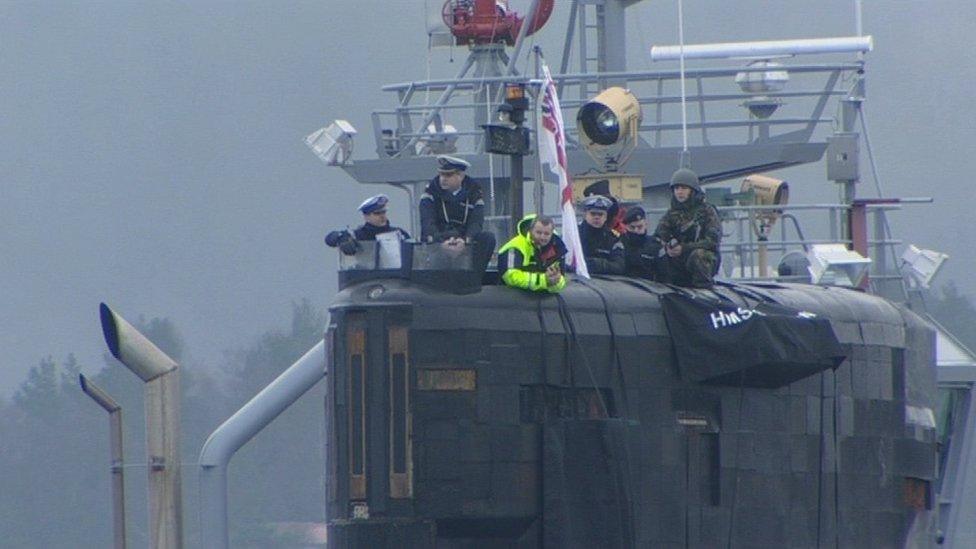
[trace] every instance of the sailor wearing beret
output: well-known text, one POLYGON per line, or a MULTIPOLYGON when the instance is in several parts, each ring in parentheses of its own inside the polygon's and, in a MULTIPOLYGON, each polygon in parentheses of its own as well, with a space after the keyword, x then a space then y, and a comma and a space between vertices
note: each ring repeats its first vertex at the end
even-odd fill
POLYGON ((328 234, 325 239, 327 245, 331 247, 339 247, 342 252, 348 255, 354 255, 358 249, 358 241, 372 241, 376 240, 377 235, 394 231, 400 234, 401 239, 406 240, 410 238, 409 234, 401 228, 391 226, 387 214, 387 205, 390 199, 384 194, 379 194, 366 199, 359 205, 358 209, 363 217, 364 223, 351 233, 347 230, 333 231, 328 234))
POLYGON ((627 231, 621 235, 621 242, 624 246, 625 264, 625 275, 652 280, 657 279, 657 267, 662 249, 662 243, 646 230, 648 226, 645 211, 641 206, 637 205, 628 208, 622 219, 627 231))
POLYGON ((614 205, 612 200, 599 194, 586 197, 581 203, 584 213, 583 220, 579 226, 579 233, 587 268, 590 274, 623 274, 625 269, 624 249, 616 233, 608 227, 608 211, 614 205))
POLYGON ((428 243, 440 243, 447 249, 461 251, 467 246, 474 246, 474 267, 483 271, 494 250, 495 242, 494 235, 483 230, 485 205, 481 185, 465 174, 471 164, 464 159, 440 154, 437 158, 438 174, 430 181, 421 196, 419 206, 421 226, 421 241, 428 243))

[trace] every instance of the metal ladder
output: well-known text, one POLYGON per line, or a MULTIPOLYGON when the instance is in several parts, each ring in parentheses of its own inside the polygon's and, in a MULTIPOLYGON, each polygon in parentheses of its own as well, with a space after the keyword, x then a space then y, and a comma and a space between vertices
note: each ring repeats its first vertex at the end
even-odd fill
MULTIPOLYGON (((600 57, 601 45, 603 41, 604 23, 603 0, 579 0, 576 5, 578 22, 580 73, 587 73, 594 69, 598 72, 603 72, 605 68, 605 61, 600 57), (591 39, 596 45, 591 53, 591 39), (587 8, 592 6, 592 10, 587 8)), ((586 81, 579 85, 580 101, 586 101, 599 93, 601 87, 598 81, 586 81)))

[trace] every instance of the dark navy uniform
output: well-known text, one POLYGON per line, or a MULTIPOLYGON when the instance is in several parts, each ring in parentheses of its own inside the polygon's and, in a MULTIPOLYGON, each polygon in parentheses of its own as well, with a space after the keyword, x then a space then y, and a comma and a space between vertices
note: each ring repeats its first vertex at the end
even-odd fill
MULTIPOLYGON (((338 247, 344 253, 348 255, 354 255, 359 247, 356 242, 365 241, 375 241, 377 235, 394 231, 398 232, 402 240, 406 240, 411 237, 405 230, 391 225, 388 220, 382 225, 377 225, 373 223, 367 222, 357 228, 351 233, 347 230, 332 231, 326 235, 325 240, 326 244, 331 247, 338 247)), ((385 213, 389 198, 385 195, 381 194, 366 199, 358 208, 364 216, 369 216, 377 212, 381 214, 385 213)))
MULTIPOLYGON (((625 274, 629 276, 651 280, 657 280, 662 251, 662 243, 652 234, 639 234, 628 231, 621 235, 620 240, 624 247, 625 263, 625 274)), ((646 219, 646 212, 639 206, 635 206, 628 209, 623 219, 625 225, 646 219)))
POLYGON ((384 226, 377 226, 366 223, 360 226, 353 231, 353 235, 357 241, 371 241, 376 240, 377 235, 394 231, 398 232, 402 240, 406 240, 410 239, 410 235, 403 229, 398 227, 392 226, 389 222, 384 226))
POLYGON ((456 237, 467 239, 482 232, 484 220, 484 201, 481 186, 465 174, 459 191, 452 192, 441 187, 438 176, 433 177, 420 197, 421 239, 425 242, 443 242, 449 238, 456 237))
POLYGON ((494 235, 483 230, 485 205, 481 185, 463 173, 471 165, 463 159, 443 155, 438 157, 438 166, 439 174, 430 181, 421 196, 419 207, 421 226, 421 240, 426 243, 443 242, 453 238, 460 238, 474 246, 474 267, 483 271, 487 265, 495 246, 494 235), (459 187, 454 189, 445 188, 441 182, 441 176, 450 177, 463 177, 459 187))
MULTIPOLYGON (((600 228, 593 227, 585 219, 579 226, 579 234, 585 260, 590 274, 624 274, 625 266, 624 249, 617 234, 608 227, 609 220, 600 228)), ((607 198, 598 194, 587 198, 581 203, 585 211, 600 210, 606 213, 613 203, 607 198)))

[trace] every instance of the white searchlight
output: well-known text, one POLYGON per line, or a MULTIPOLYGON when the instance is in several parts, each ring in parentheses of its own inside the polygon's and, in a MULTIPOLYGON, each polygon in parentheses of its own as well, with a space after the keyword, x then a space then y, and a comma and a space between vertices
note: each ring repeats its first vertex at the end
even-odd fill
POLYGON ((642 120, 642 112, 639 102, 630 91, 619 87, 612 87, 605 90, 582 106, 577 115, 577 127, 582 145, 590 156, 607 171, 616 171, 625 163, 637 145, 639 127, 642 120))
POLYGON ((355 128, 346 120, 336 120, 328 126, 320 129, 307 136, 304 141, 309 148, 325 163, 330 166, 341 166, 349 162, 352 156, 353 148, 353 139, 357 132, 355 128))

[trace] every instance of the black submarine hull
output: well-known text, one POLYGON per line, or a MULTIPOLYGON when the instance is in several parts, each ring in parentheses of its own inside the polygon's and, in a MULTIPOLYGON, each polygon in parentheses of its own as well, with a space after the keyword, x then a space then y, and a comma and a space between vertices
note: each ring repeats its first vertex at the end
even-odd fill
POLYGON ((616 277, 572 282, 561 295, 537 295, 493 285, 468 295, 456 295, 401 279, 373 280, 347 286, 332 303, 329 333, 332 369, 327 378, 327 511, 329 547, 876 547, 929 546, 934 538, 933 482, 936 476, 935 401, 935 334, 929 325, 911 311, 877 297, 850 290, 803 285, 722 285, 711 291, 690 291, 616 277), (825 321, 833 342, 793 341, 775 330, 723 332, 719 328, 747 326, 774 308, 825 321), (705 318, 725 340, 674 337, 676 318, 669 301, 707 308, 717 304, 734 317, 705 318), (777 361, 762 354, 771 345, 787 356, 811 356, 777 361))

